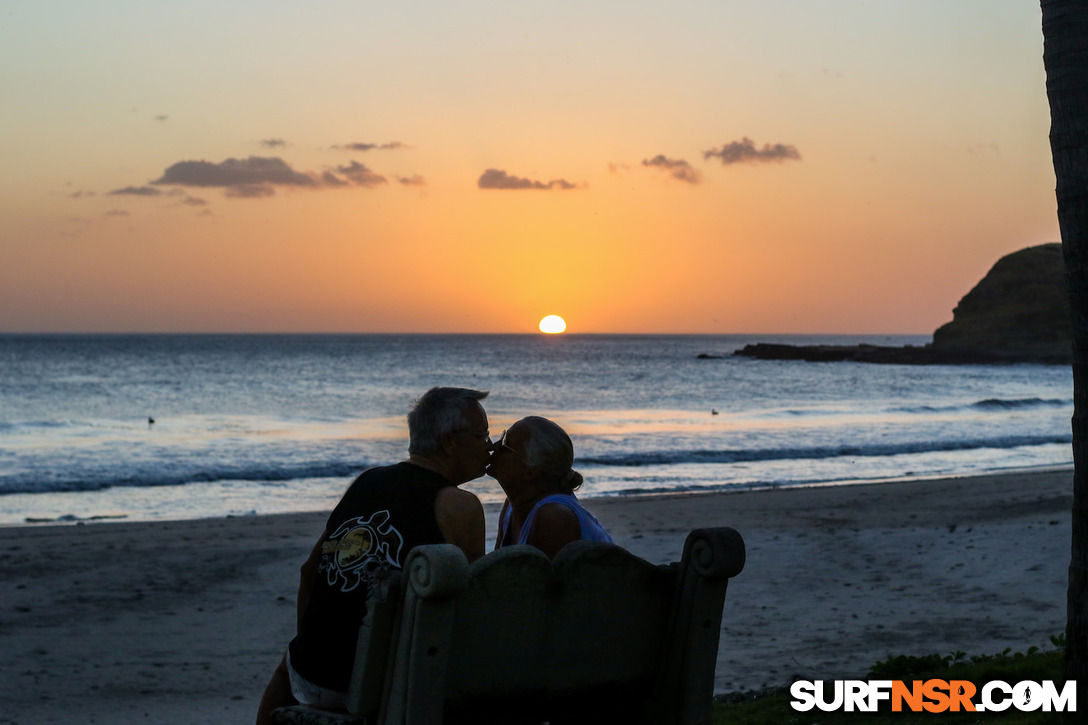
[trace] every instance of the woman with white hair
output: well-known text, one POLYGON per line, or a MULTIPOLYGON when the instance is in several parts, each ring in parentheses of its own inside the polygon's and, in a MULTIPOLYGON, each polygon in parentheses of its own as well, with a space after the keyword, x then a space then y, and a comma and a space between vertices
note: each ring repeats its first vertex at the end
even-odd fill
POLYGON ((536 547, 552 558, 569 542, 581 539, 611 542, 611 537, 595 517, 584 509, 573 492, 583 483, 582 475, 573 470, 573 445, 565 431, 553 421, 537 416, 529 416, 514 423, 494 446, 487 472, 500 483, 507 497, 500 515, 496 548, 514 544, 526 544, 536 547))

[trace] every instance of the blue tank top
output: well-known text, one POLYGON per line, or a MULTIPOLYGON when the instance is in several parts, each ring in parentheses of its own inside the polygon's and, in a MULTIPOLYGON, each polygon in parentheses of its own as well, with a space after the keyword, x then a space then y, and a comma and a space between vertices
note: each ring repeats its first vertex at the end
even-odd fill
POLYGON ((580 526, 582 540, 600 541, 613 543, 612 539, 606 530, 593 515, 584 508, 573 494, 553 494, 543 498, 534 505, 522 525, 517 542, 509 542, 505 541, 507 531, 512 513, 512 508, 508 506, 500 523, 500 547, 514 543, 519 544, 527 544, 537 513, 542 506, 551 503, 558 503, 568 508, 577 516, 580 526))

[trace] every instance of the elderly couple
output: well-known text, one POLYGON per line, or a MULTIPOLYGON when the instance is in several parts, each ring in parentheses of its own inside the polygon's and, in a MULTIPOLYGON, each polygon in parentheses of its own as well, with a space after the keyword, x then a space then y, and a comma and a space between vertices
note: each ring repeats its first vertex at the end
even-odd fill
POLYGON ((573 492, 582 484, 582 476, 572 469, 573 449, 569 436, 554 422, 535 416, 519 420, 492 443, 486 414, 480 402, 489 393, 461 388, 432 388, 418 400, 407 416, 410 438, 408 461, 367 470, 357 477, 327 520, 326 528, 301 569, 296 635, 266 689, 258 711, 257 725, 269 722, 273 708, 298 702, 328 709, 344 709, 359 624, 366 612, 366 596, 377 572, 402 566, 411 547, 444 542, 459 546, 471 562, 485 555, 483 507, 475 495, 456 486, 487 473, 498 480, 507 496, 500 515, 496 548, 514 544, 533 545, 552 558, 569 542, 580 539, 612 541, 605 529, 581 506, 573 492))

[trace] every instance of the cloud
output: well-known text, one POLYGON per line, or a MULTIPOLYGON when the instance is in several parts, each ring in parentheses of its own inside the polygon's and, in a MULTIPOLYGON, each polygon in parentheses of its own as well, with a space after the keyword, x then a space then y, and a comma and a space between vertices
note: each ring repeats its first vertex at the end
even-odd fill
POLYGON ((338 177, 330 171, 325 171, 321 177, 322 182, 325 186, 334 187, 340 187, 347 186, 348 182, 338 177))
POLYGON ((160 114, 153 117, 153 120, 160 122, 164 122, 168 120, 169 116, 164 114, 160 114))
POLYGON ((124 195, 152 197, 165 195, 162 190, 147 186, 142 186, 138 187, 132 186, 121 188, 107 192, 107 195, 124 195))
POLYGON ((724 166, 739 163, 757 163, 780 162, 786 160, 800 160, 801 156, 795 146, 784 144, 765 144, 762 149, 757 149, 754 142, 745 136, 741 141, 734 141, 725 145, 720 149, 711 149, 704 152, 704 159, 719 158, 724 166))
POLYGON ((325 171, 321 177, 322 182, 325 186, 336 187, 348 186, 348 182, 338 177, 330 171, 325 171))
POLYGON ((318 185, 318 181, 308 174, 296 171, 280 158, 252 156, 246 159, 229 158, 219 163, 204 161, 181 161, 167 168, 161 177, 150 184, 204 187, 248 187, 277 185, 310 187, 318 185))
POLYGON ((275 188, 270 184, 256 183, 254 184, 238 184, 225 187, 225 195, 230 198, 263 198, 275 195, 275 188))
POLYGON ((189 196, 185 196, 187 197, 181 203, 192 206, 205 206, 208 202, 201 198, 189 196))
MULTIPOLYGON (((371 187, 387 183, 387 179, 383 176, 369 169, 368 167, 353 160, 349 165, 336 167, 336 171, 346 177, 353 183, 360 186, 371 187)), ((332 175, 326 174, 326 178, 332 175)))
POLYGON ((95 196, 95 192, 81 190, 68 194, 69 198, 77 199, 85 197, 95 196))
MULTIPOLYGON (((387 178, 356 161, 320 172, 307 172, 296 170, 281 158, 252 156, 244 159, 229 158, 221 162, 187 160, 173 164, 164 171, 161 177, 150 182, 151 186, 129 187, 109 193, 154 196, 165 193, 170 195, 185 195, 180 188, 165 192, 156 187, 163 186, 207 188, 222 188, 228 198, 265 198, 275 195, 277 187, 304 188, 318 190, 353 186, 371 188, 388 183, 387 178)), ((397 180, 407 184, 422 184, 422 176, 397 180)), ((183 203, 194 205, 204 204, 203 200, 188 196, 183 203)))
POLYGON ((406 144, 397 141, 379 144, 375 143, 356 142, 340 145, 334 145, 332 149, 364 152, 372 150, 396 150, 409 148, 406 144))
POLYGON ((491 168, 485 171, 478 179, 478 189, 492 189, 511 190, 530 189, 543 190, 556 189, 567 190, 577 188, 577 184, 572 183, 562 179, 552 180, 546 183, 539 181, 522 178, 510 175, 505 171, 491 168))
POLYGON ((283 148, 287 146, 287 142, 283 139, 279 138, 271 138, 267 139, 260 140, 261 145, 267 148, 283 148))
POLYGON ((666 170, 675 179, 692 184, 699 184, 702 180, 702 175, 685 160, 678 160, 670 159, 661 154, 651 159, 645 159, 641 162, 644 167, 656 167, 666 170))
POLYGON ((396 179, 400 184, 407 186, 426 186, 425 178, 417 174, 409 177, 398 176, 396 179))

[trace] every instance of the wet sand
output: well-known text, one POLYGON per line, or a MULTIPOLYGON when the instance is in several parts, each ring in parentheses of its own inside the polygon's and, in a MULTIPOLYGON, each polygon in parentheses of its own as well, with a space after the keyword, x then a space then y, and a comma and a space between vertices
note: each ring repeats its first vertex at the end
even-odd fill
MULTIPOLYGON (((793 678, 828 679, 863 676, 869 665, 892 654, 984 654, 1049 645, 1049 637, 1064 631, 1066 578, 1069 556, 1072 472, 1059 471, 898 483, 722 494, 591 500, 586 504, 611 531, 617 543, 658 564, 678 559, 688 530, 708 526, 733 526, 746 538, 747 568, 731 583, 726 602, 716 682, 719 693, 785 684, 793 678)), ((0 527, 0 723, 170 723, 178 725, 251 723, 259 696, 293 629, 297 570, 323 526, 323 513, 170 522, 0 527)), ((489 537, 493 537, 497 509, 488 507, 489 537)))

